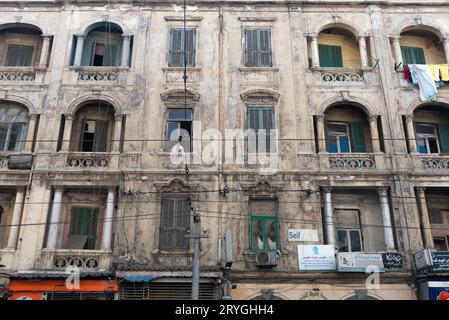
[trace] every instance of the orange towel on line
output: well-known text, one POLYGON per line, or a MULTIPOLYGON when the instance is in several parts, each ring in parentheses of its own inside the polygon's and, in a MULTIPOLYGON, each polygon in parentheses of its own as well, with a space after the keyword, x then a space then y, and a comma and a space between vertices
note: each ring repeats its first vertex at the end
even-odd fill
POLYGON ((449 68, 448 64, 442 64, 438 66, 440 66, 441 76, 441 80, 444 81, 449 81, 449 68))
POLYGON ((438 65, 428 65, 429 69, 432 74, 433 77, 435 81, 440 81, 440 66, 438 65))

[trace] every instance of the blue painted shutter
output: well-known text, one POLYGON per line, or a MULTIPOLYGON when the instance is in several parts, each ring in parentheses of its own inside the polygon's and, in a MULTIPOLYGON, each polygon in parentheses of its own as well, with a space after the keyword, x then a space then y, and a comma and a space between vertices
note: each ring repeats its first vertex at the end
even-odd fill
POLYGON ((363 125, 360 123, 351 123, 351 128, 353 147, 353 152, 366 152, 365 140, 364 131, 363 125))
POLYGON ((94 38, 91 36, 86 36, 85 41, 84 39, 83 50, 81 60, 81 66, 91 66, 92 64, 92 56, 93 50, 94 38))
POLYGON ((444 153, 449 153, 449 124, 439 124, 438 127, 440 142, 441 147, 441 151, 444 153))

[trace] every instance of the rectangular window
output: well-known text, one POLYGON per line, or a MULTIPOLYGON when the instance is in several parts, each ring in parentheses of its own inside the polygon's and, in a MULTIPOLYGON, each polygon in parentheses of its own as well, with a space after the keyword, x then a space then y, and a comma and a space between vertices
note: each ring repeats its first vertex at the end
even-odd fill
POLYGON ((32 60, 33 56, 34 46, 23 45, 9 44, 8 47, 7 54, 5 62, 5 66, 32 66, 32 60))
POLYGON ((184 237, 190 228, 190 206, 187 197, 180 196, 174 197, 166 197, 162 199, 161 218, 160 227, 159 244, 160 250, 185 250, 189 249, 189 238, 184 237))
POLYGON ((170 151, 179 141, 180 137, 182 137, 181 144, 185 152, 189 152, 192 150, 191 141, 192 133, 193 109, 183 109, 168 109, 167 117, 166 136, 167 141, 166 146, 166 151, 170 151))
POLYGON ((170 31, 169 54, 169 67, 183 67, 186 62, 186 67, 191 67, 195 66, 196 61, 196 29, 192 28, 185 30, 181 28, 171 28, 170 31), (184 57, 184 52, 187 54, 184 57))
POLYGON ((71 210, 70 226, 69 231, 69 239, 68 244, 69 248, 87 249, 92 250, 96 248, 97 234, 97 229, 99 214, 99 208, 94 208, 72 207, 71 210))
POLYGON ((432 124, 415 124, 416 139, 419 152, 424 154, 433 153, 440 153, 440 143, 437 134, 436 126, 432 124))
POLYGON ((253 131, 249 130, 248 137, 248 153, 267 153, 276 152, 276 143, 275 118, 274 107, 252 107, 248 109, 248 129, 252 129, 253 131))
POLYGON ((430 222, 432 224, 449 224, 449 210, 442 209, 436 208, 429 208, 429 212, 430 222))
POLYGON ((80 145, 80 151, 85 152, 107 152, 108 132, 109 121, 95 120, 91 120, 84 118, 82 125, 80 145))
POLYGON ((327 132, 327 149, 329 153, 347 153, 351 152, 351 142, 350 138, 349 125, 346 123, 337 123, 329 122, 326 124, 327 132))
POLYGON ((403 63, 404 65, 415 64, 426 64, 426 62, 423 48, 409 47, 405 46, 401 46, 402 55, 403 59, 403 63))
POLYGON ((343 67, 342 54, 342 50, 340 46, 327 45, 323 45, 319 44, 318 46, 320 65, 320 67, 343 67))
POLYGON ((447 237, 435 237, 433 238, 435 250, 440 251, 448 251, 449 249, 449 236, 447 237))
POLYGON ((338 247, 340 252, 359 252, 363 250, 362 245, 361 231, 360 218, 359 211, 351 209, 335 209, 336 222, 337 226, 337 237, 338 247))
POLYGON ((278 241, 278 224, 277 205, 277 201, 269 200, 254 200, 250 202, 250 249, 253 251, 272 250, 276 250, 279 248, 278 241))
POLYGON ((245 66, 250 67, 271 67, 272 65, 271 35, 271 29, 245 29, 245 66))

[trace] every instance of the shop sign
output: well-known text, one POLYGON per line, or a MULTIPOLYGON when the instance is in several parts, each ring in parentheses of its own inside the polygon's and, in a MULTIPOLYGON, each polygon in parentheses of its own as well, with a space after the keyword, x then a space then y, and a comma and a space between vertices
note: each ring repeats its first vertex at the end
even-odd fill
POLYGON ((314 229, 288 229, 288 241, 292 242, 297 241, 318 241, 318 231, 314 229))
POLYGON ((431 262, 432 260, 431 272, 449 272, 449 251, 431 251, 431 262))
POLYGON ((417 270, 420 270, 430 266, 432 265, 430 254, 428 249, 424 249, 416 253, 414 257, 415 261, 415 265, 417 270))
POLYGON ((335 250, 333 245, 298 245, 298 254, 299 270, 304 271, 317 271, 336 270, 335 250))
POLYGON ((356 252, 341 252, 337 254, 337 259, 338 271, 345 272, 365 272, 369 270, 372 271, 375 269, 379 272, 384 272, 385 270, 381 254, 375 254, 356 252))
POLYGON ((382 256, 383 262, 385 269, 403 269, 403 258, 402 254, 398 253, 394 253, 388 252, 387 253, 383 253, 382 256))

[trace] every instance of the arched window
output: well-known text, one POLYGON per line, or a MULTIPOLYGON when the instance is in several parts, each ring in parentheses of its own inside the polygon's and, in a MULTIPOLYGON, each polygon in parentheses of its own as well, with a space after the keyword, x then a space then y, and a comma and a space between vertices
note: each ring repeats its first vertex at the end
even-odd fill
POLYGON ((23 107, 16 105, 11 104, 9 105, 0 104, 0 151, 12 151, 18 152, 23 150, 25 146, 26 142, 26 137, 29 119, 27 110, 23 107))

